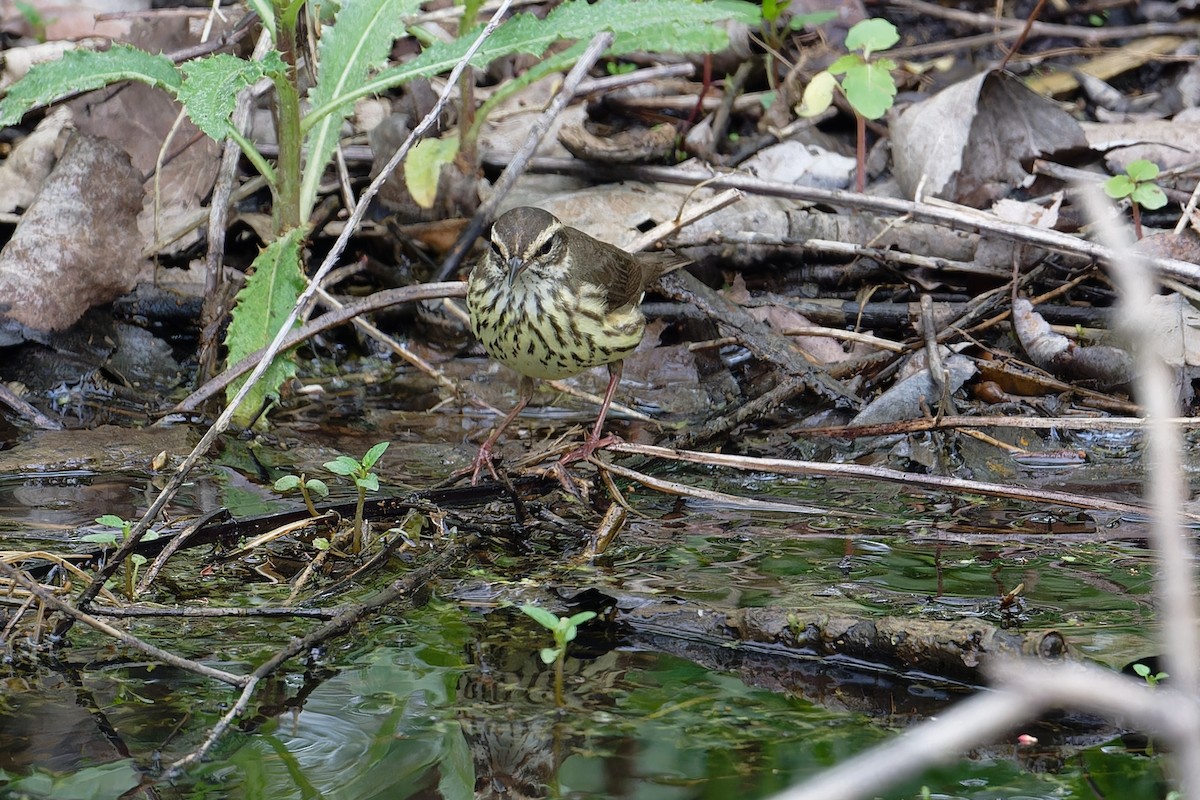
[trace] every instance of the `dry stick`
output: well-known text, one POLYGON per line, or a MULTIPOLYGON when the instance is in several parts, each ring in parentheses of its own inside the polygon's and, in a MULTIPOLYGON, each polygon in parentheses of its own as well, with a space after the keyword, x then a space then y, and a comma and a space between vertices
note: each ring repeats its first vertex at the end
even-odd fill
POLYGON ((63 427, 61 423, 50 418, 21 398, 5 384, 0 383, 0 404, 6 405, 13 411, 40 429, 45 430, 62 430, 63 427))
POLYGON ((130 647, 164 663, 241 688, 248 683, 245 677, 219 670, 181 657, 143 641, 132 635, 77 609, 48 591, 24 572, 0 560, 0 572, 14 583, 23 587, 38 599, 44 606, 49 606, 130 647))
MULTIPOLYGON (((466 286, 465 282, 453 281, 443 283, 421 284, 376 292, 361 299, 324 314, 320 317, 291 332, 284 340, 279 350, 287 350, 326 330, 339 326, 361 314, 380 310, 395 305, 423 300, 466 297, 466 286)), ((260 363, 267 352, 267 348, 262 348, 247 356, 207 382, 174 407, 171 412, 190 412, 260 363)), ((481 402, 483 408, 491 408, 481 402)))
MULTIPOLYGON (((879 480, 932 489, 940 489, 1035 502, 1048 503, 1086 509, 1136 515, 1147 515, 1147 507, 1112 501, 1105 501, 1065 492, 1016 488, 985 482, 911 473, 885 468, 847 464, 739 456, 618 442, 606 448, 609 452, 649 456, 671 460, 746 470, 829 477, 846 477, 868 480, 879 480)), ((1200 520, 1200 514, 1187 514, 1189 519, 1200 520)))
MULTIPOLYGON (((1195 23, 1149 23, 1128 26, 1094 27, 1054 24, 1035 20, 1030 27, 1029 34, 1040 37, 1071 38, 1097 42, 1114 39, 1134 39, 1157 35, 1173 34, 1194 35, 1200 31, 1200 26, 1195 23)), ((905 8, 926 15, 983 29, 990 29, 1000 25, 1008 30, 1007 38, 1020 35, 1026 26, 1024 20, 997 18, 993 15, 947 7, 923 0, 890 0, 889 5, 905 8)))
MULTIPOLYGON (((300 296, 259 363, 225 409, 181 464, 107 565, 84 590, 78 601, 83 608, 92 600, 107 578, 133 549, 165 506, 183 485, 189 473, 228 427, 235 411, 257 381, 261 378, 289 335, 292 326, 315 296, 316 290, 342 253, 350 237, 365 215, 370 201, 383 183, 422 135, 432 127, 450 100, 459 76, 482 44, 498 26, 510 0, 504 0, 500 10, 486 26, 451 72, 446 85, 434 106, 415 128, 377 176, 364 191, 341 233, 309 285, 300 296)), ((71 627, 72 621, 69 617, 59 625, 56 633, 62 635, 71 627)))
MULTIPOLYGON (((878 196, 862 195, 850 191, 823 189, 741 175, 663 166, 625 166, 619 171, 594 165, 583 165, 568 159, 540 158, 531 160, 530 167, 539 171, 609 177, 616 179, 694 185, 702 183, 719 188, 738 188, 748 193, 779 197, 891 215, 911 214, 916 220, 945 225, 955 229, 994 234, 1004 239, 1101 260, 1110 260, 1117 256, 1111 248, 1055 231, 1010 222, 964 207, 915 202, 878 196)), ((1174 259, 1154 258, 1145 261, 1160 273, 1196 285, 1200 285, 1200 265, 1174 259)))
MULTIPOLYGON (((340 607, 334 617, 302 638, 294 639, 257 668, 247 678, 243 690, 229 711, 215 724, 199 747, 171 764, 164 773, 164 778, 169 781, 205 756, 247 707, 259 682, 270 675, 289 659, 306 652, 323 641, 343 633, 368 614, 403 598, 415 596, 420 589, 439 576, 446 574, 453 564, 468 553, 477 543, 475 536, 465 536, 424 565, 406 574, 384 589, 360 603, 348 604, 340 607)), ((460 63, 464 63, 472 56, 469 52, 460 63)))
POLYGON ((880 515, 863 514, 836 509, 824 508, 780 501, 773 501, 748 498, 715 490, 701 488, 653 476, 623 466, 601 461, 589 456, 588 461, 603 471, 636 481, 647 487, 669 495, 692 498, 734 507, 761 511, 780 512, 865 520, 880 519, 880 515))
MULTIPOLYGON (((1005 416, 947 416, 937 419, 910 419, 870 425, 848 425, 792 428, 789 433, 854 438, 950 428, 977 428, 990 427, 1032 429, 1050 428, 1068 430, 1118 430, 1139 429, 1147 426, 1148 421, 1140 417, 1027 417, 1005 416)), ((1175 417, 1166 421, 1172 425, 1187 428, 1200 428, 1200 417, 1175 417)))
POLYGON ((597 34, 564 79, 563 84, 548 106, 533 123, 521 147, 507 165, 493 187, 492 193, 480 206, 448 255, 435 280, 442 281, 455 272, 485 227, 494 217, 496 210, 526 168, 542 139, 557 118, 574 98, 578 87, 588 72, 613 42, 613 33, 605 31, 597 34))
MULTIPOLYGON (((1120 318, 1137 351, 1147 355, 1134 383, 1147 416, 1148 496, 1154 509, 1153 542, 1158 562, 1158 576, 1154 583, 1161 617, 1160 644, 1174 688, 1179 691, 1195 715, 1200 697, 1200 637, 1197 630, 1198 615, 1195 594, 1195 554, 1179 513, 1185 501, 1180 439, 1166 421, 1177 412, 1169 369, 1161 358, 1155 322, 1149 311, 1155 290, 1148 273, 1124 226, 1098 226, 1098 233, 1118 256, 1109 265, 1123 292, 1124 312, 1120 318)), ((1193 728, 1173 741, 1178 783, 1192 795, 1200 791, 1200 728, 1193 728)), ((1097 188, 1085 192, 1085 204, 1093 219, 1099 219, 1105 206, 1097 188)))

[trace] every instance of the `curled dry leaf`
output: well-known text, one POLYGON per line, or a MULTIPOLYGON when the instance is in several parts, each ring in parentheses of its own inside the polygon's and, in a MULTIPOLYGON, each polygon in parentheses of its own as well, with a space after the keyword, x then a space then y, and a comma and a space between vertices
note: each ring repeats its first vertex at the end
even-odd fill
POLYGON ((1102 387, 1114 387, 1128 383, 1133 375, 1133 357, 1127 352, 1115 347, 1099 345, 1082 348, 1065 336, 1055 332, 1026 298, 1016 298, 1012 310, 1012 324, 1022 346, 1035 365, 1063 378, 1094 381, 1102 387))

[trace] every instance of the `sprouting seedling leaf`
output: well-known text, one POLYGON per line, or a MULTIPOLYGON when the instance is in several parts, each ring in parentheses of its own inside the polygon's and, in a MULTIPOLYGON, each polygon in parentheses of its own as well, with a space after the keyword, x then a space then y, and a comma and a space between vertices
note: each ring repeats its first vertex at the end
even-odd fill
POLYGON ((878 18, 873 18, 859 21, 848 31, 845 43, 847 50, 860 50, 865 59, 869 59, 874 51, 889 49, 899 41, 899 34, 895 26, 887 20, 878 18))
POLYGON ((1157 178, 1160 173, 1160 169, 1156 163, 1145 159, 1139 159, 1130 163, 1126 168, 1126 174, 1134 181, 1138 182, 1147 181, 1151 181, 1157 178))
POLYGON ((833 93, 837 83, 836 79, 830 71, 822 71, 814 76, 804 90, 801 103, 796 112, 803 117, 811 117, 823 113, 833 102, 833 93))

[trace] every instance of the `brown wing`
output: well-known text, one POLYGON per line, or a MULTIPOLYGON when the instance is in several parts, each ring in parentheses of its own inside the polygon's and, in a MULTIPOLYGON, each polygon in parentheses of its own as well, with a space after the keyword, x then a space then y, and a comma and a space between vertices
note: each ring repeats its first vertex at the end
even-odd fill
POLYGON ((609 311, 639 302, 647 287, 661 275, 690 262, 686 259, 671 253, 656 253, 632 255, 615 246, 596 239, 571 228, 563 228, 565 234, 582 237, 584 241, 568 243, 572 253, 591 252, 591 257, 572 259, 571 273, 577 280, 607 288, 607 306, 609 311))

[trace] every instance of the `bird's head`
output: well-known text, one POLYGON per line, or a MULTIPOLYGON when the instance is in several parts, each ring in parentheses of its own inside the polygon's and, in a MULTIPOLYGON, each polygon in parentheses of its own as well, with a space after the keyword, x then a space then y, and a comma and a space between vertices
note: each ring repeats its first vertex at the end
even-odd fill
POLYGON ((569 264, 565 247, 565 238, 562 234, 563 225, 555 216, 541 209, 530 207, 518 207, 504 213, 494 224, 491 233, 491 257, 505 274, 509 287, 525 271, 544 278, 566 270, 569 264))

